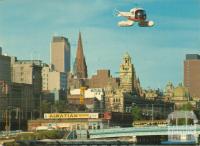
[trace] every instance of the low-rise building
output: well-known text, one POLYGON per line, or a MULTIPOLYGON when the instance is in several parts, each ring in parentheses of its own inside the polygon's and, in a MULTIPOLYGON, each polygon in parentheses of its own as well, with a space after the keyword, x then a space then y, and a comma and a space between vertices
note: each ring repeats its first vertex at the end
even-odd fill
MULTIPOLYGON (((89 110, 94 111, 103 111, 104 107, 104 92, 102 88, 89 88, 84 91, 83 99, 84 101, 83 103, 89 110)), ((70 90, 70 95, 68 97, 68 103, 73 104, 81 104, 80 101, 82 99, 80 99, 82 95, 81 94, 81 89, 72 89, 74 90, 70 90)))
MULTIPOLYGON (((35 103, 33 95, 33 90, 32 85, 28 84, 18 83, 12 83, 5 85, 5 83, 0 82, 0 86, 3 86, 7 88, 8 92, 4 92, 0 94, 0 122, 1 124, 0 129, 2 130, 4 129, 5 131, 5 124, 6 126, 5 120, 10 121, 9 124, 9 130, 18 129, 19 127, 24 128, 26 128, 21 124, 26 120, 33 118, 36 111, 34 111, 35 109, 35 103), (6 114, 7 112, 7 116, 5 116, 6 114)), ((38 111, 37 111, 38 113, 40 112, 38 111)))
POLYGON ((98 113, 46 113, 48 114, 44 114, 44 119, 36 120, 32 120, 28 121, 28 131, 34 131, 38 128, 37 127, 43 126, 55 129, 59 129, 74 130, 82 130, 93 129, 97 129, 106 128, 107 126, 107 121, 100 117, 98 113))
POLYGON ((180 108, 183 105, 188 103, 189 102, 194 106, 195 106, 195 102, 190 95, 188 88, 185 87, 181 84, 177 85, 179 86, 174 87, 172 83, 170 81, 166 86, 164 94, 164 99, 165 101, 169 101, 175 103, 176 108, 180 108))
POLYGON ((119 112, 123 113, 127 112, 131 112, 132 102, 133 104, 133 99, 134 95, 132 95, 132 94, 128 92, 124 92, 124 90, 120 88, 116 89, 109 87, 108 86, 105 90, 105 107, 106 111, 113 112, 119 112))
POLYGON ((106 111, 113 112, 124 112, 124 96, 122 90, 118 89, 110 88, 106 88, 105 91, 105 103, 106 111))

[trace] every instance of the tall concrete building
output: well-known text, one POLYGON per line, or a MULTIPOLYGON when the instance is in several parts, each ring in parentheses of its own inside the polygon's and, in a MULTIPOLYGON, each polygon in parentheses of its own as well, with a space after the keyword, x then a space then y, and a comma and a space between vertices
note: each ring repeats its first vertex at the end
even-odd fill
POLYGON ((87 71, 87 67, 84 54, 83 52, 83 48, 81 34, 79 31, 78 45, 77 48, 76 56, 74 64, 74 73, 77 78, 87 78, 88 76, 87 71))
POLYGON ((186 56, 186 60, 184 62, 184 86, 188 88, 190 95, 191 96, 195 98, 196 97, 200 98, 200 89, 199 91, 200 87, 200 55, 196 54, 187 54, 186 56))
POLYGON ((66 73, 70 71, 70 44, 67 38, 60 36, 54 36, 51 43, 51 64, 52 64, 55 71, 62 72, 66 73))
POLYGON ((4 81, 9 82, 11 81, 11 71, 10 66, 11 58, 8 56, 6 56, 2 55, 2 50, 0 46, 0 81, 4 81))

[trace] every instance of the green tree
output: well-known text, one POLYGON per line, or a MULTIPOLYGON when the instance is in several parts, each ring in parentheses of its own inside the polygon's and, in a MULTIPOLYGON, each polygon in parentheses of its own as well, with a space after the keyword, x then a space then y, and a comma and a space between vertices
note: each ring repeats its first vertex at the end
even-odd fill
POLYGON ((132 115, 134 120, 141 120, 142 118, 142 113, 141 109, 137 106, 134 106, 132 109, 132 115))
MULTIPOLYGON (((193 108, 190 102, 186 102, 188 103, 182 105, 180 108, 180 110, 186 111, 190 111, 194 109, 193 108)), ((190 124, 194 123, 190 120, 192 119, 188 119, 183 118, 178 120, 178 125, 185 125, 186 123, 190 124), (187 123, 186 121, 187 120, 187 123)))
POLYGON ((46 100, 43 100, 41 104, 41 109, 42 113, 49 113, 51 110, 51 103, 46 100))
POLYGON ((67 112, 66 103, 64 100, 59 100, 61 101, 56 101, 53 105, 54 112, 67 112))

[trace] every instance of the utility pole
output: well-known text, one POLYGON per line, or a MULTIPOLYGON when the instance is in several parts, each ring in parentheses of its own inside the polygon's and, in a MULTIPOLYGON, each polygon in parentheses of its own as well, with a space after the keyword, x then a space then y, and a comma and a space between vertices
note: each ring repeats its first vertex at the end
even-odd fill
POLYGON ((18 114, 18 118, 19 122, 18 120, 19 124, 18 122, 19 126, 18 124, 19 131, 21 129, 20 125, 21 127, 21 122, 20 111, 20 107, 19 109, 18 114))
POLYGON ((154 119, 154 107, 152 103, 152 123, 154 119))
POLYGON ((7 133, 8 131, 8 117, 7 113, 8 115, 7 111, 8 112, 6 108, 5 118, 6 122, 5 120, 5 129, 7 133))
POLYGON ((40 96, 40 120, 42 116, 42 108, 41 105, 42 107, 41 102, 41 93, 40 96))
POLYGON ((9 131, 11 131, 11 111, 13 110, 10 110, 8 111, 9 115, 9 131))

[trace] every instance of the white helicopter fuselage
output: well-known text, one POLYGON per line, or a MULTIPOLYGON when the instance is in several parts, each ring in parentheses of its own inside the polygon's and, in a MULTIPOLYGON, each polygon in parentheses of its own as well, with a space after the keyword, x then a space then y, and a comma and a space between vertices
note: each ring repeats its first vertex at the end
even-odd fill
POLYGON ((127 26, 131 26, 135 23, 133 22, 138 22, 139 26, 144 27, 149 27, 154 25, 154 22, 152 21, 146 21, 146 11, 145 13, 144 9, 140 8, 134 8, 129 11, 131 12, 124 12, 118 11, 118 12, 117 16, 121 16, 126 18, 127 19, 126 21, 122 21, 118 22, 118 26, 122 26, 120 27, 127 26))

